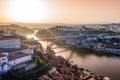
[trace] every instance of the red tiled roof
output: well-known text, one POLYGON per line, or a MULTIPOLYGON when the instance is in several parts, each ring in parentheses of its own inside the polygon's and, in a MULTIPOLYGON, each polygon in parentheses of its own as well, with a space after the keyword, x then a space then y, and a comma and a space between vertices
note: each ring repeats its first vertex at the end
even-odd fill
POLYGON ((0 53, 0 58, 3 57, 4 57, 6 56, 0 53))
POLYGON ((16 36, 12 35, 14 36, 0 36, 0 40, 11 39, 18 39, 20 37, 16 36))
POLYGON ((25 46, 21 48, 12 49, 8 50, 9 53, 14 52, 15 52, 27 49, 29 47, 25 46))
POLYGON ((20 48, 8 49, 0 49, 0 52, 6 52, 10 53, 19 51, 24 50, 30 48, 27 46, 23 46, 20 48))
POLYGON ((10 56, 8 58, 9 61, 15 60, 14 57, 10 56))
POLYGON ((8 56, 8 60, 10 61, 20 58, 27 56, 31 55, 30 54, 26 54, 22 52, 18 52, 20 53, 14 53, 19 55, 15 56, 11 56, 13 55, 8 56))

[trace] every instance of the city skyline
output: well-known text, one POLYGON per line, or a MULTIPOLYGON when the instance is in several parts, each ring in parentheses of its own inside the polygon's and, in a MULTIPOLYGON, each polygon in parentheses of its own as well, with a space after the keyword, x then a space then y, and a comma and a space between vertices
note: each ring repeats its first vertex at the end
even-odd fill
POLYGON ((120 21, 120 9, 119 11, 120 5, 120 0, 100 0, 102 1, 96 0, 60 0, 24 0, 10 0, 12 1, 4 0, 0 0, 0 23, 4 23, 8 22, 13 23, 11 22, 30 23, 78 23, 82 24, 89 23, 115 23, 113 22, 119 23, 120 21))

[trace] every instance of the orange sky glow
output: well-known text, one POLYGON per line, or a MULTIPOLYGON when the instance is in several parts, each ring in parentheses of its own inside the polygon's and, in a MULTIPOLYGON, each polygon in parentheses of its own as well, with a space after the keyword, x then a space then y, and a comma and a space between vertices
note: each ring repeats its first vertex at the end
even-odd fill
POLYGON ((19 3, 20 0, 6 0, 0 0, 0 22, 21 22, 25 23, 23 22, 47 23, 99 23, 116 22, 120 22, 120 0, 22 0, 23 2, 19 3), (17 2, 18 1, 18 3, 15 3, 15 1, 17 2), (23 3, 23 5, 21 4, 23 3), (17 8, 14 8, 15 7, 17 8))

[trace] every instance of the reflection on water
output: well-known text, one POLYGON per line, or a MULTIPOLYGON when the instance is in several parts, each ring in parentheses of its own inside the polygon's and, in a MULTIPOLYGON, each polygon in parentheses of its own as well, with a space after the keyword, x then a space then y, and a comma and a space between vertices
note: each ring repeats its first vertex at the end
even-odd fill
MULTIPOLYGON (((53 50, 57 53, 55 54, 58 55, 59 57, 59 55, 64 57, 68 59, 73 61, 74 63, 75 64, 76 64, 80 67, 82 67, 89 70, 94 73, 100 75, 104 75, 112 78, 112 80, 120 80, 120 70, 119 72, 120 64, 120 57, 111 56, 99 55, 91 53, 85 51, 77 50, 78 49, 73 50, 64 48, 58 48, 53 50)), ((46 46, 47 44, 47 42, 40 42, 44 45, 42 46, 46 46)))

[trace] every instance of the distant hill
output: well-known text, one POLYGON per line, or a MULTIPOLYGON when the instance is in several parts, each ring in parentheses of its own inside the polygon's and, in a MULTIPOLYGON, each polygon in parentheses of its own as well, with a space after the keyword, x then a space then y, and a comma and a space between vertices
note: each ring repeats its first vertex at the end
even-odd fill
POLYGON ((21 26, 12 24, 10 25, 0 25, 0 30, 11 29, 11 30, 15 30, 17 34, 21 35, 26 36, 29 34, 33 34, 34 31, 33 30, 26 27, 21 26))
POLYGON ((72 31, 66 31, 58 30, 58 27, 57 26, 47 29, 42 30, 37 33, 36 36, 40 38, 45 38, 58 37, 69 35, 69 34, 74 35, 78 35, 79 33, 80 32, 72 31))
POLYGON ((99 27, 102 26, 111 26, 109 25, 113 26, 112 25, 120 26, 120 23, 103 23, 99 24, 101 23, 96 24, 98 23, 94 24, 69 24, 65 23, 67 24, 63 23, 18 23, 19 25, 29 27, 27 28, 35 29, 39 30, 46 29, 56 26, 69 26, 67 27, 72 26, 80 27, 84 25, 85 26, 99 27))
POLYGON ((50 23, 20 23, 17 25, 25 26, 32 29, 38 29, 36 30, 47 29, 58 25, 60 24, 55 23, 57 24, 52 23, 54 24, 50 23))

